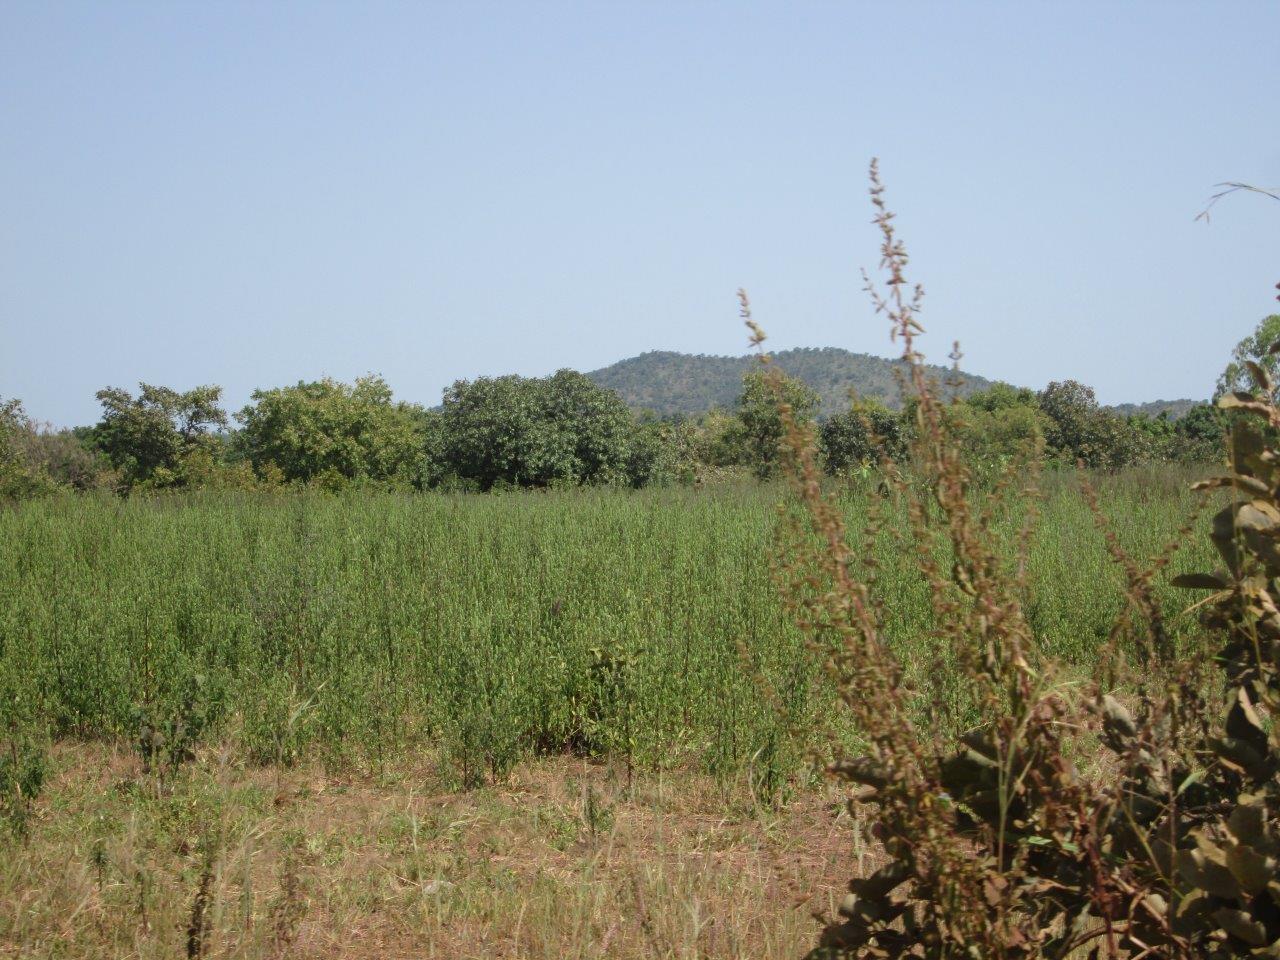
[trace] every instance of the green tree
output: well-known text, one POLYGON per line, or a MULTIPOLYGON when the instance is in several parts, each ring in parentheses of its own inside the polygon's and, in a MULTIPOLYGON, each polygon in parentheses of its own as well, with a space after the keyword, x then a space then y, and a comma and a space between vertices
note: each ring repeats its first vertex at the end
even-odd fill
POLYGON ((1167 462, 1175 457, 1176 424, 1165 412, 1155 417, 1142 414, 1136 414, 1117 419, 1124 425, 1122 441, 1127 449, 1124 462, 1167 462))
POLYGON ((945 410, 946 423, 958 447, 964 450, 974 464, 998 468, 1012 459, 1028 455, 1037 456, 1044 450, 1046 435, 1049 431, 1049 418, 1041 411, 1036 393, 1026 388, 1015 387, 1005 383, 997 383, 984 390, 975 392, 945 410))
POLYGON ((949 412, 948 422, 958 447, 966 452, 972 463, 998 469, 1012 459, 1028 456, 1035 457, 1043 453, 1047 419, 1034 407, 1014 405, 990 409, 959 405, 949 412))
POLYGON ((1271 347, 1280 341, 1280 314, 1273 314, 1262 319, 1253 333, 1240 341, 1233 350, 1230 360, 1218 380, 1214 396, 1215 401, 1227 393, 1254 391, 1255 384, 1248 370, 1248 362, 1255 362, 1268 373, 1274 382, 1280 381, 1280 354, 1269 352, 1271 347))
POLYGON ((1018 408, 1038 408, 1037 393, 1027 388, 1018 387, 1002 382, 996 382, 986 389, 969 394, 963 401, 967 406, 989 412, 1018 408))
POLYGON ((697 462, 705 467, 721 468, 736 467, 743 457, 736 445, 738 443, 736 418, 719 408, 711 410, 697 418, 694 434, 694 455, 697 462))
POLYGON ((278 472, 285 481, 341 486, 353 481, 367 480, 409 485, 419 478, 424 445, 422 432, 425 422, 418 407, 393 401, 392 391, 380 376, 366 376, 349 385, 328 378, 275 389, 254 391, 251 403, 235 415, 242 426, 236 444, 261 477, 278 472))
POLYGON ((743 389, 737 401, 734 421, 725 439, 734 452, 738 463, 750 467, 761 480, 773 476, 779 465, 781 444, 784 432, 778 401, 788 404, 797 423, 811 423, 818 409, 820 399, 815 391, 803 383, 780 373, 782 388, 780 398, 776 393, 765 371, 757 369, 748 372, 743 378, 743 389))
POLYGON ((1121 421, 1099 409, 1093 389, 1073 380, 1050 383, 1037 397, 1039 408, 1047 419, 1045 423, 1045 435, 1047 454, 1066 463, 1080 462, 1089 467, 1117 467, 1127 461, 1123 444, 1125 432, 1121 421))
POLYGON ((694 482, 699 476, 697 451, 698 433, 695 424, 683 418, 660 419, 650 414, 638 418, 633 436, 627 470, 632 485, 638 487, 657 485, 694 482))
POLYGON ((130 486, 141 484, 158 487, 184 484, 181 468, 183 458, 210 442, 210 430, 227 426, 227 414, 220 408, 221 388, 213 385, 200 386, 186 392, 140 383, 140 393, 136 398, 121 388, 108 388, 98 391, 97 398, 103 406, 102 418, 94 429, 95 443, 121 472, 124 480, 130 486))
POLYGON ((30 454, 32 442, 36 435, 35 426, 26 413, 21 402, 16 399, 0 400, 0 499, 26 499, 47 493, 53 488, 53 484, 47 475, 33 460, 30 454))
POLYGON ((628 470, 637 427, 630 412, 615 392, 601 388, 583 374, 563 369, 548 378, 526 378, 514 375, 457 382, 445 392, 441 413, 443 463, 450 474, 485 491, 499 485, 540 487, 559 483, 582 484, 631 481, 628 470))
POLYGON ((1222 410, 1212 404, 1198 404, 1173 423, 1174 435, 1173 446, 1175 458, 1182 461, 1205 463, 1223 461, 1226 448, 1227 420, 1222 410))
POLYGON ((901 460, 906 451, 907 431, 903 418, 875 399, 858 399, 852 403, 849 410, 830 416, 819 428, 819 445, 826 469, 831 472, 840 472, 866 464, 876 464, 884 455, 893 460, 901 460))
POLYGON ((80 491, 118 486, 119 479, 106 457, 94 444, 91 427, 72 430, 34 432, 29 435, 28 441, 31 461, 36 465, 57 485, 80 491))

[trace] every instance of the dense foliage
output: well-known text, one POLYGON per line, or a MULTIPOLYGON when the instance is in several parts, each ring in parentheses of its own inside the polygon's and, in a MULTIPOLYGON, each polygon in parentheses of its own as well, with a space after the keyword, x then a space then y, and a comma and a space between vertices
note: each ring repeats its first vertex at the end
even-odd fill
POLYGON ((329 379, 277 389, 254 391, 253 403, 236 415, 243 427, 235 441, 260 476, 275 476, 290 482, 318 482, 331 486, 359 480, 408 483, 417 473, 423 450, 422 419, 414 408, 392 401, 392 391, 380 377, 360 377, 352 386, 329 379))
MULTIPOLYGON (((467 783, 494 777, 523 756, 563 750, 651 767, 688 764, 731 777, 747 769, 762 794, 784 789, 801 765, 791 729, 805 730, 831 695, 773 589, 768 554, 782 491, 747 481, 708 489, 592 490, 422 497, 394 491, 352 490, 336 495, 310 489, 269 497, 242 491, 181 491, 162 498, 45 498, 0 512, 0 725, 55 736, 118 738, 163 776, 200 742, 232 738, 254 759, 290 762, 305 755, 373 763, 409 747, 440 746, 446 768, 467 783)), ((1029 568, 1038 627, 1062 657, 1089 668, 1119 606, 1120 575, 1106 568, 1106 543, 1088 527, 1088 509, 1069 470, 1047 486, 1044 529, 1032 547, 1029 568)), ((894 639, 918 667, 922 714, 957 697, 931 651, 929 596, 909 553, 877 546, 894 639)), ((1167 538, 1190 500, 1185 470, 1146 469, 1099 478, 1109 510, 1135 520, 1124 531, 1127 548, 1145 553, 1167 538)), ((845 486, 840 507, 852 521, 866 513, 875 483, 845 486)), ((1161 597, 1172 614, 1180 598, 1172 590, 1161 597)), ((1018 518, 1009 517, 1001 533, 1014 536, 1018 518)))
POLYGON ((446 391, 438 424, 440 432, 438 474, 455 478, 484 491, 496 486, 542 486, 632 482, 629 470, 637 425, 616 393, 602 389, 579 372, 563 370, 542 379, 511 376, 457 382, 446 391))
MULTIPOLYGON (((437 409, 397 401, 383 378, 368 375, 349 385, 329 379, 258 391, 232 421, 220 405, 221 388, 207 385, 186 391, 140 383, 138 395, 113 387, 98 392, 103 414, 95 426, 60 431, 40 430, 15 399, 0 406, 0 499, 24 499, 64 489, 153 490, 171 488, 263 489, 281 484, 488 491, 497 488, 596 485, 632 486, 717 481, 750 475, 767 479, 777 472, 783 429, 776 404, 757 372, 732 360, 732 391, 723 405, 692 416, 637 412, 620 393, 600 385, 607 378, 564 370, 545 378, 507 376, 455 382, 437 409)), ((948 434, 981 476, 1028 455, 1048 463, 1112 470, 1143 463, 1219 461, 1230 415, 1210 404, 1154 404, 1159 413, 1125 413, 1099 405, 1091 388, 1074 381, 1055 382, 1038 391, 968 377, 958 391, 948 386, 942 419, 948 434)), ((896 409, 873 392, 831 401, 837 383, 847 384, 844 351, 784 352, 795 375, 786 376, 784 398, 794 417, 815 423, 822 465, 829 474, 863 473, 876 467, 883 454, 901 459, 919 428, 919 405, 912 399, 896 409)), ((1258 346, 1280 320, 1273 315, 1237 347, 1221 379, 1220 390, 1235 383, 1252 362, 1268 370, 1275 360, 1258 346)), ((725 371, 718 368, 706 389, 723 391, 725 371)), ((933 383, 937 369, 921 367, 933 383)))
POLYGON ((47 485, 47 478, 31 463, 24 441, 34 432, 30 421, 20 401, 12 399, 0 402, 0 496, 17 499, 27 498, 44 491, 47 485))
POLYGON ((895 414, 878 401, 853 401, 849 409, 825 419, 820 428, 819 442, 824 462, 829 471, 836 472, 855 470, 877 464, 884 455, 895 459, 904 453, 907 425, 905 419, 895 414))
POLYGON ((96 394, 103 408, 103 415, 94 432, 94 442, 130 484, 160 487, 182 485, 185 481, 182 470, 183 460, 210 444, 212 429, 227 426, 227 414, 220 408, 221 387, 204 385, 185 392, 143 383, 137 398, 121 388, 106 388, 96 394))
POLYGON ((787 414, 806 423, 812 420, 820 402, 817 394, 803 383, 793 378, 782 378, 778 392, 774 390, 759 371, 753 370, 744 375, 742 391, 736 403, 736 416, 729 427, 723 441, 736 457, 738 464, 751 467, 758 478, 766 479, 774 474, 778 468, 784 427, 780 404, 785 405, 787 414))

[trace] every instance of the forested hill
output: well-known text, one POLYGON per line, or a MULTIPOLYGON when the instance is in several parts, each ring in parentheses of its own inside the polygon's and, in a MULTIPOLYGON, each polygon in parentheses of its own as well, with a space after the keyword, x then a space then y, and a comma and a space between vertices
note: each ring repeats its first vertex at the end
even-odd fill
POLYGON ((1133 415, 1146 416, 1155 418, 1165 413, 1170 419, 1176 420, 1185 414, 1192 408, 1207 401, 1202 400, 1184 399, 1175 400, 1158 400, 1142 403, 1124 403, 1111 406, 1110 410, 1118 415, 1125 416, 1133 415))
MULTIPOLYGON (((742 375, 758 360, 752 355, 736 357, 685 354, 671 351, 651 351, 586 374, 596 383, 619 393, 629 406, 665 415, 678 414, 697 415, 716 407, 731 409, 742 389, 742 375)), ((820 417, 847 409, 851 389, 862 397, 879 399, 896 410, 902 404, 895 371, 902 362, 830 347, 790 349, 773 355, 780 368, 817 390, 822 402, 820 417)), ((962 394, 989 387, 991 382, 978 376, 961 374, 962 394)), ((930 368, 944 383, 953 373, 945 367, 930 368)))

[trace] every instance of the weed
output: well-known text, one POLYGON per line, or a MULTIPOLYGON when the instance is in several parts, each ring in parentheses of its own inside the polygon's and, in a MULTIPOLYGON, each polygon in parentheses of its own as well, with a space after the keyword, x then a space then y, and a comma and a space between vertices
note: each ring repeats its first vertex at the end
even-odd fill
POLYGON ((145 772, 155 774, 162 787, 181 766, 194 758, 196 749, 204 733, 216 716, 216 698, 211 697, 206 678, 199 673, 189 677, 174 700, 161 703, 151 702, 138 705, 133 711, 133 722, 136 733, 135 746, 142 760, 145 772))
POLYGON ((0 821, 7 825, 13 832, 21 836, 26 834, 33 803, 43 787, 47 774, 47 759, 45 750, 32 739, 14 732, 9 735, 6 743, 0 744, 0 821))
MULTIPOLYGON (((769 554, 786 488, 753 485, 700 490, 576 491, 495 496, 363 493, 344 496, 195 493, 160 500, 27 502, 0 514, 0 539, 13 546, 0 557, 0 691, 27 706, 22 729, 40 719, 64 736, 134 739, 148 764, 167 773, 200 743, 232 736, 251 760, 284 768, 317 756, 338 767, 366 759, 385 768, 404 752, 443 744, 442 760, 457 782, 473 785, 504 776, 522 758, 565 751, 642 770, 691 768, 731 780, 750 775, 765 795, 795 779, 806 751, 830 736, 853 744, 854 725, 832 709, 838 694, 775 591, 769 554)), ((1026 599, 1038 636, 1055 660, 1090 673, 1124 603, 1124 572, 1114 569, 1073 471, 1053 471, 1042 478, 1041 517, 1025 548, 1026 599)), ((880 534, 857 544, 856 569, 875 571, 884 634, 915 690, 907 706, 916 723, 964 726, 969 695, 939 638, 929 585, 914 567, 908 489, 877 497, 877 484, 820 480, 848 529, 861 530, 875 513, 880 534)), ((1174 468, 1096 476, 1098 500, 1126 551, 1138 557, 1158 552, 1196 500, 1177 481, 1197 475, 1174 468)), ((1155 580, 1151 586, 1175 647, 1185 647, 1197 631, 1175 591, 1155 580)), ((992 520, 1001 544, 1016 544, 1024 517, 1012 507, 992 520)), ((1193 543, 1188 564, 1210 565, 1210 546, 1193 543)))
MULTIPOLYGON (((949 411, 915 349, 924 291, 906 281, 907 258, 873 162, 871 195, 882 240, 883 286, 866 281, 874 305, 892 321, 914 402, 915 432, 904 467, 882 456, 881 469, 905 506, 908 523, 902 538, 931 597, 930 641, 963 682, 955 732, 949 722, 921 728, 909 671, 889 638, 878 567, 862 563, 836 498, 820 484, 812 429, 791 414, 782 377, 762 355, 783 425, 782 462, 803 510, 780 562, 788 602, 827 669, 859 736, 851 751, 836 743, 830 773, 853 786, 851 801, 874 810, 873 833, 888 861, 853 880, 836 918, 828 918, 815 958, 1066 958, 1076 956, 1160 960, 1275 955, 1280 945, 1280 746, 1272 719, 1280 708, 1280 455, 1274 385, 1259 364, 1249 364, 1257 393, 1228 394, 1219 405, 1234 413, 1230 474, 1198 485, 1227 489, 1239 498, 1214 516, 1211 539, 1227 570, 1179 577, 1173 584, 1213 590, 1202 606, 1206 631, 1178 650, 1154 584, 1195 526, 1193 514, 1145 565, 1135 561, 1092 490, 1083 493, 1122 578, 1117 622, 1099 656, 1103 668, 1093 681, 1080 681, 1053 658, 1028 609, 1033 508, 1010 549, 1002 536, 1001 517, 1038 495, 1034 482, 1019 497, 1021 466, 991 477, 976 473, 949 426, 949 411), (1215 685, 1202 672, 1209 636, 1221 637, 1215 685), (1106 759, 1083 771, 1076 760, 1090 755, 1106 759), (1137 656, 1137 671, 1124 670, 1124 651, 1137 656)), ((742 315, 757 346, 765 339, 741 293, 742 315)))

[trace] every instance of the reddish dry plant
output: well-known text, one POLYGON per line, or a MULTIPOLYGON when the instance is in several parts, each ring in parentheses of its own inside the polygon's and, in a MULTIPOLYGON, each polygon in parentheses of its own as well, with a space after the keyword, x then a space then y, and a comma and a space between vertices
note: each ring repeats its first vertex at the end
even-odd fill
MULTIPOLYGON (((1220 482, 1255 498, 1215 518, 1215 541, 1232 572, 1174 582, 1216 588, 1205 617, 1209 629, 1226 634, 1227 715, 1215 719, 1200 692, 1199 675, 1177 665, 1152 588, 1196 518, 1145 569, 1127 555, 1088 490, 1111 555, 1125 573, 1125 611, 1110 646, 1133 640, 1143 670, 1125 679, 1121 698, 1099 682, 1071 687, 1044 653, 1022 607, 1027 591, 1026 552, 1036 511, 1029 509, 1012 556, 1003 548, 995 520, 1033 459, 1012 464, 994 484, 979 483, 951 426, 955 412, 929 380, 917 346, 923 290, 907 280, 908 259, 873 160, 870 193, 881 238, 881 285, 866 277, 866 289, 901 348, 916 431, 904 466, 880 459, 885 485, 906 502, 917 567, 930 588, 937 641, 970 689, 976 725, 951 741, 915 728, 902 664, 889 645, 868 551, 853 545, 837 497, 822 483, 812 430, 786 404, 784 375, 760 352, 784 428, 782 462, 801 509, 778 564, 788 603, 863 737, 859 754, 831 759, 828 772, 854 786, 850 803, 866 804, 889 862, 852 882, 838 918, 826 918, 816 957, 1155 958, 1280 954, 1280 835, 1271 803, 1280 757, 1265 719, 1280 689, 1280 613, 1256 567, 1280 574, 1280 454, 1255 439, 1234 457, 1235 475, 1220 482), (1102 755, 1101 773, 1083 774, 1071 758, 1102 755), (1269 647, 1245 643, 1266 623, 1269 647)), ((1280 413, 1265 400, 1239 396, 1226 404, 1265 419, 1280 433, 1280 413)), ((765 338, 740 291, 741 314, 758 349, 765 338)), ((1019 493, 1034 505, 1035 474, 1019 493)), ((880 535, 875 511, 864 533, 880 535)))

